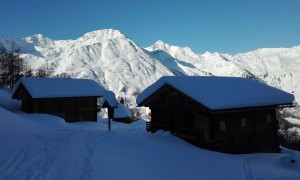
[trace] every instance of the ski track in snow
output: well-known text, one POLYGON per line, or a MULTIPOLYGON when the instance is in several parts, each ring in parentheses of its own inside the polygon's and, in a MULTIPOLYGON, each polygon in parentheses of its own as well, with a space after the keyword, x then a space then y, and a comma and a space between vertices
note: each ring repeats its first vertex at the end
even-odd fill
POLYGON ((245 180, 252 180, 253 178, 251 170, 250 162, 249 162, 252 157, 247 157, 249 158, 244 158, 242 161, 242 168, 245 180))
MULTIPOLYGON (((28 180, 41 179, 49 180, 56 179, 69 179, 92 180, 99 178, 93 170, 91 160, 92 154, 93 156, 92 144, 95 139, 99 140, 99 137, 105 133, 98 130, 88 131, 83 133, 82 131, 79 132, 75 130, 70 132, 60 132, 58 136, 56 135, 52 137, 36 137, 37 141, 41 142, 38 147, 31 145, 20 148, 14 156, 2 167, 0 167, 0 180, 11 179, 16 179, 20 180, 24 179, 28 180), (71 173, 73 177, 69 177, 71 173)), ((32 143, 35 145, 38 143, 32 143)))

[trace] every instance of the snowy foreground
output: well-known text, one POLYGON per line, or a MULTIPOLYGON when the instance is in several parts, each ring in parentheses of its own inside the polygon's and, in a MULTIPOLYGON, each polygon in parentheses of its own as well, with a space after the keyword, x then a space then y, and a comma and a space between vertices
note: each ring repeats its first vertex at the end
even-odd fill
POLYGON ((193 146, 180 139, 173 136, 167 132, 147 133, 145 129, 145 122, 141 120, 129 125, 115 122, 112 123, 112 131, 107 131, 107 121, 102 119, 97 122, 65 123, 62 119, 52 116, 40 114, 27 114, 20 111, 19 103, 10 100, 9 93, 0 90, 0 180, 13 179, 19 180, 26 179, 38 180, 43 179, 51 180, 58 179, 70 180, 99 179, 111 180, 116 179, 128 179, 132 180, 149 179, 218 179, 291 179, 300 179, 300 152, 286 150, 281 154, 266 154, 232 155, 208 151, 193 146), (293 159, 296 163, 290 163, 293 159))

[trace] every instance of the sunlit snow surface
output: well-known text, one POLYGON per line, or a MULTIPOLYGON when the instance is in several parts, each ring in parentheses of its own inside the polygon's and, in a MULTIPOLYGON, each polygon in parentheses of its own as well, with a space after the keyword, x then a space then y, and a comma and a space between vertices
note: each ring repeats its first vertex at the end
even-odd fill
POLYGON ((285 150, 283 154, 265 154, 233 155, 214 152, 205 150, 195 147, 180 139, 173 136, 167 132, 147 133, 145 129, 145 122, 141 120, 131 124, 112 122, 112 131, 107 131, 107 119, 100 119, 96 122, 65 123, 61 118, 42 114, 27 114, 20 111, 19 102, 10 100, 10 93, 0 90, 0 179, 16 180, 26 180, 30 179, 47 180, 60 179, 71 180, 128 179, 135 180, 146 179, 170 179, 174 180, 191 179, 247 179, 300 179, 300 152, 285 150), (296 160, 295 164, 290 162, 296 160))

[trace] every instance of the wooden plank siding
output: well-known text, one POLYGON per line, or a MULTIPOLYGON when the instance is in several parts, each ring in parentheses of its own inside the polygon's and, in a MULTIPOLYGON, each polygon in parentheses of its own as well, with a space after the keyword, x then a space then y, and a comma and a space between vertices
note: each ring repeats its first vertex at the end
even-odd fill
POLYGON ((231 112, 224 112, 218 113, 213 115, 214 129, 214 136, 212 140, 214 148, 219 151, 233 153, 265 152, 279 152, 279 147, 278 140, 276 132, 277 132, 277 126, 276 113, 275 109, 256 109, 258 110, 253 109, 251 110, 243 110, 231 112), (226 127, 225 130, 220 130, 220 125, 222 121, 225 122, 226 127), (242 121, 246 122, 243 125, 242 121), (271 119, 267 120, 269 116, 271 119))
POLYGON ((89 121, 97 121, 97 97, 75 97, 73 98, 51 98, 35 99, 31 99, 23 100, 22 103, 22 110, 29 113, 42 113, 54 115, 64 118, 66 122, 89 121))
POLYGON ((216 111, 210 110, 205 107, 191 98, 171 87, 165 86, 149 98, 145 104, 148 104, 151 111, 151 131, 161 130, 167 130, 176 135, 202 148, 228 153, 244 153, 267 152, 279 152, 279 146, 276 132, 277 132, 276 107, 261 107, 221 110, 216 111))

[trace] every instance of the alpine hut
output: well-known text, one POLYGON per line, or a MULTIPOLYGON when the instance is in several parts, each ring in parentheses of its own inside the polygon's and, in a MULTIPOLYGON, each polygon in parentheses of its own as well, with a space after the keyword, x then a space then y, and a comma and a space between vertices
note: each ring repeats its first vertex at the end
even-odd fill
POLYGON ((113 120, 115 121, 127 123, 131 123, 131 119, 132 115, 131 111, 121 103, 119 103, 117 107, 117 108, 114 109, 114 116, 113 120))
POLYGON ((137 98, 137 102, 138 106, 145 106, 151 108, 151 124, 147 126, 150 131, 154 132, 157 130, 167 130, 180 137, 200 147, 211 150, 228 153, 244 153, 267 152, 279 152, 279 146, 277 132, 276 108, 281 107, 290 106, 294 100, 294 96, 286 92, 256 81, 244 78, 232 77, 215 77, 209 76, 205 77, 197 76, 169 76, 161 78, 156 82, 144 90, 137 98))
POLYGON ((42 113, 60 116, 68 122, 87 121, 97 121, 97 112, 99 109, 97 106, 97 100, 100 96, 104 98, 107 106, 112 107, 117 106, 117 102, 113 93, 107 90, 92 80, 84 79, 58 78, 42 78, 24 77, 19 80, 15 86, 12 93, 12 98, 17 99, 22 101, 22 111, 29 113, 42 113))

